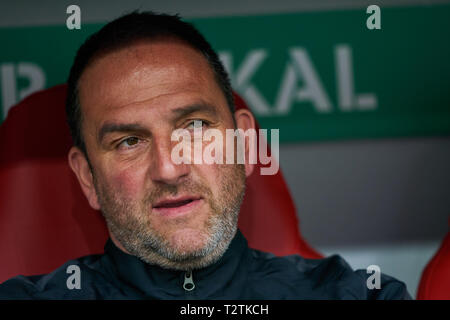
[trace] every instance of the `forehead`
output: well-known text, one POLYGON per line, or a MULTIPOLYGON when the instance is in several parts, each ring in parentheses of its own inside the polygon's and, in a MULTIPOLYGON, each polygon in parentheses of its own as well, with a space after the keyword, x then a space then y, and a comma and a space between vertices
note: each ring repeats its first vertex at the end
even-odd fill
POLYGON ((186 100, 198 100, 217 105, 226 105, 226 100, 220 88, 215 80, 214 74, 207 60, 202 54, 183 42, 175 40, 161 40, 156 42, 139 42, 104 55, 95 59, 84 71, 79 82, 79 97, 84 120, 100 120, 104 117, 138 105, 156 108, 165 106, 165 108, 178 107, 182 104, 199 102, 186 100))

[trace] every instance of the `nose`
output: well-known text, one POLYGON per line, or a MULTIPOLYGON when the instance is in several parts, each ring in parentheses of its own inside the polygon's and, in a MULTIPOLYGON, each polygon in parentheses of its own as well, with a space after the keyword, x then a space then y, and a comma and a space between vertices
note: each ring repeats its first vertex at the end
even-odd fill
POLYGON ((177 184, 181 180, 189 175, 191 169, 189 164, 183 163, 178 164, 172 161, 172 156, 171 158, 173 143, 170 139, 164 138, 158 138, 160 139, 154 138, 151 154, 151 166, 150 171, 151 179, 155 182, 163 183, 168 184, 177 184))

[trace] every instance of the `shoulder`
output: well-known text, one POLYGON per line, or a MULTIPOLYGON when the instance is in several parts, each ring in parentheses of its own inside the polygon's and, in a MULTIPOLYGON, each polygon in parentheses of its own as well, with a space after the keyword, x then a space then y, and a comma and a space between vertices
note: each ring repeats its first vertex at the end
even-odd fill
POLYGON ((91 255, 68 261, 58 268, 47 274, 28 276, 19 275, 0 284, 0 299, 93 299, 98 298, 99 287, 108 287, 109 283, 106 275, 102 269, 102 255, 91 255))
POLYGON ((277 257, 271 254, 251 249, 253 258, 251 274, 251 280, 253 284, 259 279, 263 279, 258 286, 258 291, 277 295, 281 298, 292 299, 410 299, 405 284, 390 276, 380 273, 375 276, 379 278, 379 285, 373 287, 371 274, 364 270, 353 270, 345 260, 337 254, 321 259, 307 259, 297 255, 282 257, 277 257))

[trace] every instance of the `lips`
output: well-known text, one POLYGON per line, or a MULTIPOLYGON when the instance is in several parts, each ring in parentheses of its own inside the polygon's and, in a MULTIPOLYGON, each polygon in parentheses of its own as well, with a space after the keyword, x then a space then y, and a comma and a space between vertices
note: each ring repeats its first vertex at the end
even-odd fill
POLYGON ((200 197, 190 196, 183 196, 185 197, 181 197, 169 199, 170 198, 164 199, 159 201, 153 205, 153 208, 171 208, 183 206, 193 201, 200 199, 200 197))
POLYGON ((158 201, 153 205, 153 211, 163 216, 168 217, 176 217, 187 214, 193 211, 201 202, 202 198, 198 196, 192 196, 188 195, 186 196, 182 196, 174 198, 165 198, 158 201))

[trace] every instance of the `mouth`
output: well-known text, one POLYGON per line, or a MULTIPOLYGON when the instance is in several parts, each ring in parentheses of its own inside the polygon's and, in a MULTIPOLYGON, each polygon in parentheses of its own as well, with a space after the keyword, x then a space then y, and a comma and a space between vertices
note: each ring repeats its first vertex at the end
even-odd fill
POLYGON ((181 196, 183 197, 171 198, 165 198, 158 201, 153 205, 153 212, 165 217, 170 218, 178 217, 184 215, 188 214, 195 210, 202 202, 202 198, 197 196, 181 196))

